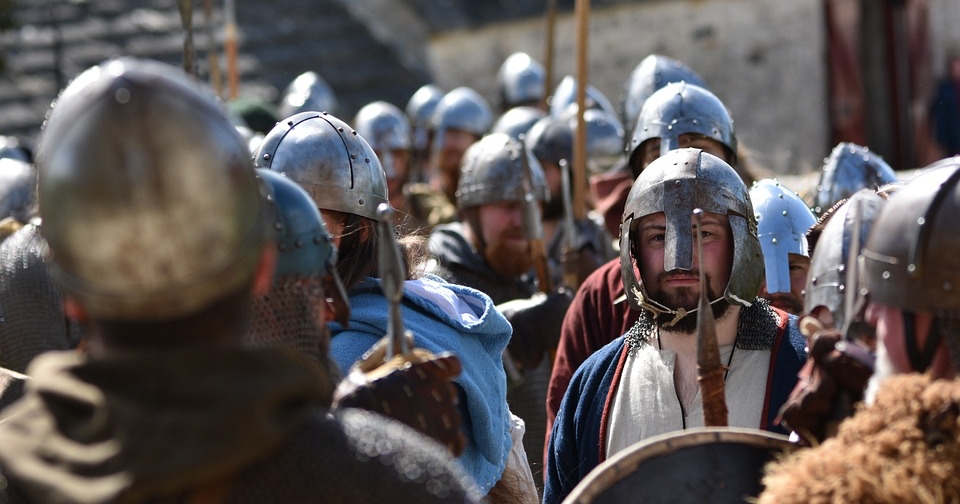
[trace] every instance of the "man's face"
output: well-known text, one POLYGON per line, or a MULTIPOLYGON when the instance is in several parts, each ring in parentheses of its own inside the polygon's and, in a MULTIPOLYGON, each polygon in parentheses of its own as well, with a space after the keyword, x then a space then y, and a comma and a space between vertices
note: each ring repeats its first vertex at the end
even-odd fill
POLYGON ((388 188, 388 193, 391 198, 402 193, 403 186, 407 181, 410 159, 410 151, 405 149, 394 149, 384 153, 375 150, 375 153, 384 165, 384 169, 388 174, 387 180, 388 188), (389 162, 390 165, 389 170, 387 165, 389 162))
MULTIPOLYGON (((699 263, 696 241, 693 242, 693 261, 691 270, 679 270, 665 271, 666 218, 663 212, 641 217, 637 228, 639 242, 637 251, 642 282, 651 298, 670 308, 692 310, 698 306, 700 292, 699 285, 699 263)), ((708 297, 711 301, 721 297, 728 283, 732 266, 733 248, 732 234, 727 216, 713 213, 704 213, 702 226, 703 266, 708 286, 708 297)), ((695 236, 697 230, 691 225, 690 235, 695 236)), ((686 317, 692 320, 695 328, 695 317, 686 317)), ((674 233, 688 230, 671 230, 674 233)))
POLYGON ((478 207, 478 221, 485 247, 482 253, 487 262, 495 272, 504 277, 516 277, 530 270, 532 266, 532 260, 529 242, 523 231, 523 207, 521 202, 499 202, 485 204, 478 207))
POLYGON ((479 139, 476 135, 462 130, 454 129, 447 129, 444 133, 438 155, 439 157, 439 167, 441 172, 449 174, 458 172, 463 155, 467 148, 479 139))
MULTIPOLYGON (((866 322, 876 328, 877 343, 885 348, 890 370, 895 373, 908 373, 913 371, 908 355, 905 333, 903 313, 901 309, 875 302, 869 302, 865 314, 866 322)), ((918 342, 918 348, 923 349, 927 341, 933 317, 928 313, 917 313, 916 318, 915 331, 918 342)), ((934 364, 936 367, 936 357, 934 364)))
POLYGON ((788 260, 790 275, 790 292, 779 292, 771 294, 767 290, 766 281, 762 285, 759 297, 767 299, 776 307, 793 314, 799 314, 803 312, 804 304, 804 290, 809 272, 810 260, 809 258, 799 254, 789 253, 788 260))
MULTIPOLYGON (((697 133, 685 133, 678 136, 679 148, 697 148, 714 155, 730 163, 731 159, 727 159, 727 153, 723 144, 713 139, 697 133)), ((640 147, 641 151, 641 167, 644 168, 656 159, 660 157, 660 148, 661 142, 660 138, 654 138, 644 142, 640 147)))

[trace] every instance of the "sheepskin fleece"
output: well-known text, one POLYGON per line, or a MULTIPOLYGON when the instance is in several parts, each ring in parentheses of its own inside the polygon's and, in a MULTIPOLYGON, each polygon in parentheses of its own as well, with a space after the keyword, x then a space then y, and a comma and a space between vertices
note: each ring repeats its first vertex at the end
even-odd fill
POLYGON ((933 380, 927 375, 910 374, 888 378, 872 407, 863 407, 852 417, 842 423, 837 436, 816 447, 798 451, 781 461, 769 464, 763 481, 766 489, 759 499, 759 503, 902 503, 960 503, 960 424, 957 419, 960 408, 960 380, 933 380))

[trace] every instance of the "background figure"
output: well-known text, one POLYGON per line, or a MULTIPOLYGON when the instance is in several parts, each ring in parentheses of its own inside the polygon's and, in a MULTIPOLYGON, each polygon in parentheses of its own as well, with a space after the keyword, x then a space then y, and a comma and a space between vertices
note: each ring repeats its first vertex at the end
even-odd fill
POLYGON ((336 113, 338 104, 335 94, 327 82, 318 74, 312 71, 308 71, 301 74, 292 81, 283 92, 278 112, 279 118, 288 117, 297 113, 309 111, 336 113))
POLYGON ((522 106, 535 107, 543 107, 545 98, 545 87, 546 71, 542 64, 523 52, 515 52, 506 58, 499 69, 496 78, 499 91, 501 112, 505 112, 513 108, 522 106))
POLYGON ((947 55, 945 76, 938 82, 935 94, 930 107, 930 114, 934 137, 946 156, 960 154, 960 50, 954 49, 947 55))
MULTIPOLYGON (((390 302, 382 290, 378 272, 378 254, 381 232, 377 207, 387 201, 386 177, 376 156, 367 142, 341 120, 328 114, 302 113, 282 121, 268 134, 255 157, 258 166, 285 174, 305 189, 319 208, 338 250, 337 271, 348 293, 351 306, 348 324, 331 323, 331 356, 345 373, 387 333, 390 302)), ((450 351, 464 364, 462 374, 454 380, 460 399, 460 411, 467 443, 459 461, 484 494, 497 502, 526 502, 535 492, 528 468, 510 466, 515 446, 522 454, 522 445, 513 435, 522 437, 523 423, 514 423, 506 403, 506 383, 501 357, 510 335, 510 325, 496 310, 488 297, 475 290, 425 277, 405 281, 401 309, 405 326, 413 334, 416 346, 437 355, 450 351), (497 492, 505 490, 506 497, 496 498, 497 492)), ((407 274, 412 277, 420 261, 407 249, 407 274)))
POLYGON ((883 159, 868 148, 844 141, 833 148, 829 157, 825 159, 817 184, 813 210, 817 215, 821 215, 842 200, 849 197, 860 189, 876 190, 880 187, 897 181, 896 173, 883 159))
POLYGON ((430 137, 430 120, 437 105, 444 95, 443 91, 435 85, 427 84, 418 89, 410 98, 405 108, 405 112, 410 122, 412 133, 412 161, 410 177, 410 182, 423 183, 428 181, 427 163, 429 159, 431 138, 430 137))
POLYGON ((817 221, 812 212, 798 195, 775 180, 765 179, 755 183, 750 192, 758 228, 757 232, 764 258, 765 276, 759 296, 770 301, 772 305, 792 314, 800 314, 803 310, 803 292, 807 282, 811 252, 808 247, 806 233, 817 221))

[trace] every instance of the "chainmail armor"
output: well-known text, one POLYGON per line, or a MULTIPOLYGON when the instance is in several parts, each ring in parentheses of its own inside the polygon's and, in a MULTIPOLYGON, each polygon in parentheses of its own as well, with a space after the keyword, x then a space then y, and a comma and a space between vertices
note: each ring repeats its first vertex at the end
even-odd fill
POLYGON ((31 360, 38 354, 53 350, 65 350, 74 346, 79 340, 79 329, 64 317, 61 307, 61 292, 50 277, 43 259, 47 249, 38 224, 29 223, 0 244, 0 367, 23 373, 31 360))
MULTIPOLYGON (((740 313, 738 324, 738 331, 735 343, 737 349, 752 351, 757 350, 771 350, 777 335, 780 321, 780 316, 770 306, 769 301, 762 298, 756 298, 749 307, 742 307, 740 313)), ((657 327, 648 310, 643 310, 637 322, 628 331, 624 336, 631 356, 643 345, 648 344, 658 333, 657 327)), ((694 313, 687 316, 695 316, 694 313)))

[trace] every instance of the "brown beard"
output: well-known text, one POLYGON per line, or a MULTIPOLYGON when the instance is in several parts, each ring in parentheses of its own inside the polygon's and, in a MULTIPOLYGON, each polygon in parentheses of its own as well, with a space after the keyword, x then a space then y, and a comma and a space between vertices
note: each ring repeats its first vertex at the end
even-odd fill
POLYGON ((533 267, 529 246, 525 248, 524 253, 518 253, 513 249, 506 246, 502 237, 498 237, 495 241, 486 244, 484 256, 491 269, 499 275, 506 278, 511 278, 519 276, 529 271, 533 267))
MULTIPOLYGON (((658 288, 654 291, 648 287, 648 293, 651 299, 662 305, 676 310, 683 309, 689 311, 696 309, 699 305, 699 291, 688 288, 682 288, 676 289, 674 294, 669 294, 665 291, 658 288)), ((694 334, 696 330, 697 317, 695 312, 688 314, 672 325, 667 325, 676 317, 672 313, 654 313, 654 321, 659 328, 666 329, 684 334, 694 334)), ((724 316, 730 307, 730 303, 723 298, 711 305, 714 318, 718 320, 724 316)), ((721 298, 721 294, 715 291, 712 286, 711 278, 707 274, 706 279, 708 287, 707 292, 709 301, 721 298)), ((663 272, 657 277, 658 286, 669 273, 663 272)))

